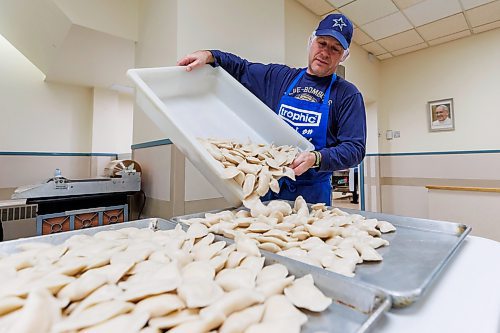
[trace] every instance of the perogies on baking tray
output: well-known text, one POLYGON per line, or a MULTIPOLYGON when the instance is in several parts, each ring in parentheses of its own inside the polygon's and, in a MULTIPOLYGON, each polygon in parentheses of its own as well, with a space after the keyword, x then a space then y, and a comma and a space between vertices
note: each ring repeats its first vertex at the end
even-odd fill
POLYGON ((315 149, 313 145, 282 120, 261 101, 220 67, 214 68, 207 65, 189 72, 183 67, 174 67, 131 69, 126 73, 136 86, 135 97, 136 103, 209 181, 232 205, 239 206, 242 201, 242 189, 232 180, 221 179, 219 175, 223 169, 218 163, 198 141, 197 138, 212 138, 233 140, 245 143, 249 141, 256 143, 297 146, 300 151, 315 149))

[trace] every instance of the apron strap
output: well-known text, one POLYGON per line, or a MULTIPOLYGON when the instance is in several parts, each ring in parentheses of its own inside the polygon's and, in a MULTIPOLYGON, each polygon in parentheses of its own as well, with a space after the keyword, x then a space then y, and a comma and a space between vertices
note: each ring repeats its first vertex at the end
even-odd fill
POLYGON ((336 81, 337 77, 336 73, 334 73, 331 80, 330 84, 327 90, 326 91, 323 102, 323 104, 328 104, 329 99, 331 91, 331 88, 334 82, 336 81))
POLYGON ((297 85, 298 81, 303 77, 306 71, 306 69, 303 69, 299 74, 289 86, 284 95, 288 96, 293 88, 297 85))

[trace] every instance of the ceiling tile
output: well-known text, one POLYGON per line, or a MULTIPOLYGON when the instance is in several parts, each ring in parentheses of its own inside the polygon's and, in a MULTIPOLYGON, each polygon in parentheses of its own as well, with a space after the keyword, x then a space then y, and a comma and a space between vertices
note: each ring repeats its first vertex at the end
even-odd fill
POLYGON ((365 50, 375 55, 384 54, 382 53, 387 53, 387 50, 386 50, 376 42, 371 42, 373 43, 369 43, 362 46, 365 50))
POLYGON ((396 56, 401 55, 407 53, 413 52, 427 47, 427 44, 425 43, 419 43, 421 44, 414 45, 410 47, 405 48, 395 51, 391 52, 396 56))
POLYGON ((474 27, 500 20, 500 1, 496 1, 485 5, 471 9, 466 11, 466 15, 469 20, 470 24, 474 27))
POLYGON ((458 0, 427 0, 405 9, 403 11, 411 22, 416 26, 420 26, 452 15, 458 13, 462 11, 458 0))
POLYGON ((392 57, 393 56, 389 53, 385 53, 385 54, 378 55, 377 57, 380 61, 381 60, 387 59, 392 57))
POLYGON ((307 8, 319 16, 323 15, 334 10, 334 8, 325 0, 296 0, 302 4, 307 8))
POLYGON ((362 26, 363 30, 376 40, 380 39, 411 29, 413 27, 404 16, 401 12, 398 12, 369 23, 362 26))
POLYGON ((323 15, 321 15, 321 17, 322 19, 331 14, 339 14, 341 13, 337 10, 332 10, 334 11, 331 11, 323 15))
POLYGON ((420 2, 425 1, 423 0, 393 0, 393 1, 399 9, 404 9, 414 5, 420 2))
POLYGON ((463 13, 460 13, 431 23, 430 23, 417 28, 417 30, 420 34, 425 40, 430 40, 449 35, 460 31, 467 30, 468 26, 463 13))
POLYGON ((494 0, 460 0, 461 4, 462 3, 464 11, 465 10, 467 10, 493 1, 494 0))
POLYGON ((378 41, 383 47, 389 51, 392 51, 401 49, 425 42, 418 34, 415 29, 413 29, 378 41))
POLYGON ((339 10, 347 16, 355 23, 359 26, 375 20, 393 13, 398 11, 397 7, 394 4, 391 0, 379 0, 375 1, 371 0, 358 0, 348 4, 339 10))
POLYGON ((349 3, 355 1, 353 0, 327 0, 330 4, 337 8, 341 7, 349 3))
POLYGON ((352 36, 353 41, 357 43, 358 45, 362 45, 370 42, 374 40, 368 35, 364 32, 358 28, 355 28, 353 34, 353 38, 352 36))
POLYGON ((471 34, 470 30, 466 30, 446 36, 431 40, 427 42, 432 46, 448 42, 454 40, 471 35, 471 34))
POLYGON ((500 21, 496 21, 496 22, 489 23, 484 25, 473 28, 473 32, 475 33, 479 33, 497 28, 500 28, 500 21))
POLYGON ((353 41, 381 60, 421 49, 428 46, 436 45, 493 29, 500 28, 500 0, 296 0, 312 12, 321 17, 325 17, 331 13, 342 13, 350 18, 354 26, 353 41))

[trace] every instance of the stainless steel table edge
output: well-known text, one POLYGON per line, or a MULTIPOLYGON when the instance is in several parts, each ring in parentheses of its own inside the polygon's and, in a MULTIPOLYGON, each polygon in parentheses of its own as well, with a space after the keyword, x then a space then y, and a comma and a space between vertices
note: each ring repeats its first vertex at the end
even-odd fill
MULTIPOLYGON (((363 211, 351 209, 339 208, 341 210, 350 214, 358 214, 368 218, 373 218, 390 222, 397 227, 402 225, 406 228, 425 231, 436 232, 458 236, 457 240, 454 246, 450 248, 446 257, 427 277, 423 282, 423 287, 410 290, 404 292, 400 292, 367 282, 362 282, 373 286, 387 293, 392 298, 392 307, 399 308, 409 306, 422 297, 435 280, 439 274, 447 265, 454 256, 462 244, 467 235, 471 232, 472 228, 464 224, 453 222, 408 217, 367 211, 363 211)), ((172 217, 172 221, 180 222, 185 219, 201 217, 208 213, 214 214, 222 211, 247 209, 241 206, 236 208, 231 208, 219 209, 206 212, 189 214, 180 216, 172 217)), ((331 271, 323 270, 328 274, 341 275, 331 271)), ((293 208, 293 201, 286 201, 291 204, 293 208)), ((314 268, 316 266, 309 265, 304 263, 304 264, 314 268)), ((337 207, 327 206, 330 209, 337 207)), ((308 204, 309 207, 313 205, 308 204)))
MULTIPOLYGON (((334 300, 338 306, 353 310, 367 316, 366 320, 360 324, 359 328, 353 333, 366 333, 372 331, 377 321, 383 314, 391 308, 391 298, 384 292, 372 285, 353 280, 338 274, 327 275, 322 268, 307 265, 298 261, 274 254, 267 251, 261 250, 262 255, 266 258, 266 261, 277 262, 284 264, 289 270, 290 274, 298 276, 292 272, 302 271, 312 275, 316 284, 331 286, 337 284, 346 284, 358 286, 357 293, 369 295, 369 299, 365 297, 361 302, 370 304, 350 304, 341 300, 334 300)), ((25 243, 44 242, 54 244, 60 244, 75 235, 93 235, 101 231, 116 230, 130 227, 141 228, 150 228, 154 230, 162 230, 162 226, 169 225, 173 228, 178 224, 184 229, 189 228, 185 224, 170 220, 159 218, 148 218, 144 219, 97 227, 83 229, 47 235, 24 238, 2 242, 0 244, 0 253, 7 254, 17 252, 16 247, 21 244, 25 243)), ((225 241, 232 244, 235 241, 216 234, 216 239, 225 241)), ((356 299, 355 295, 350 295, 349 300, 356 299)), ((339 321, 334 321, 333 325, 339 325, 339 321)))

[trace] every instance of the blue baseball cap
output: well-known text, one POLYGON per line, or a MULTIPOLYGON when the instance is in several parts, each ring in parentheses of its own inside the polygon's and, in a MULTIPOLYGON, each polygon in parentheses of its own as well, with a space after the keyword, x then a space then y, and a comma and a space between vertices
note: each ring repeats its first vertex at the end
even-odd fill
POLYGON ((348 49, 351 42, 353 31, 353 26, 349 19, 345 16, 341 14, 329 14, 320 22, 318 27, 315 31, 315 36, 330 36, 338 40, 344 49, 348 49))

